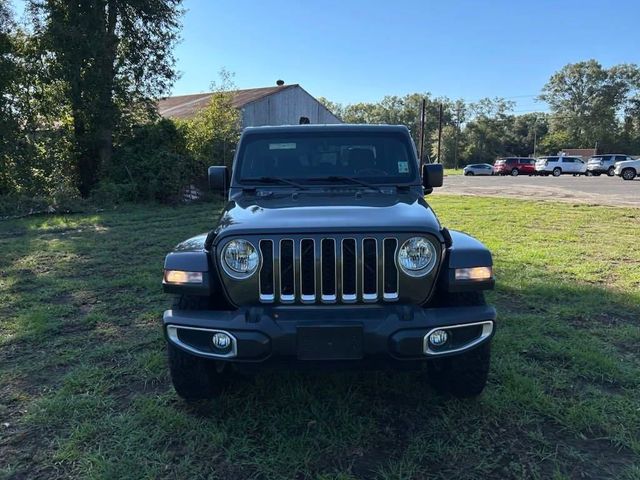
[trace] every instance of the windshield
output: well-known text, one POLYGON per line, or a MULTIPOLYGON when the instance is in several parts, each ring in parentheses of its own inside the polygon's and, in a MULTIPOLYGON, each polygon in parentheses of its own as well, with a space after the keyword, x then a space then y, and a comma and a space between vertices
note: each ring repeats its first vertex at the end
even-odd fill
POLYGON ((397 184, 417 181, 417 166, 411 150, 412 146, 406 137, 400 134, 390 133, 363 134, 341 133, 319 134, 315 132, 311 133, 276 134, 270 135, 249 135, 243 139, 237 162, 238 182, 243 183, 259 182, 263 178, 279 178, 291 179, 297 182, 312 181, 335 181, 336 177, 350 177, 364 180, 369 183, 397 184))

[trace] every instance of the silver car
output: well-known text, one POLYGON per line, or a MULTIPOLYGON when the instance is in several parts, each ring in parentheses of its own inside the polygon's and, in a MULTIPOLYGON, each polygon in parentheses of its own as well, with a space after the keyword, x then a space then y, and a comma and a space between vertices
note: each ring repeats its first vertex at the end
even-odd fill
POLYGON ((604 155, 595 155, 588 159, 586 176, 598 176, 602 174, 606 174, 609 176, 615 176, 615 167, 618 162, 633 160, 630 156, 621 154, 608 154, 604 155))
POLYGON ((473 164, 465 166, 462 173, 466 176, 482 175, 486 175, 490 176, 494 174, 494 170, 492 165, 488 164, 473 164))

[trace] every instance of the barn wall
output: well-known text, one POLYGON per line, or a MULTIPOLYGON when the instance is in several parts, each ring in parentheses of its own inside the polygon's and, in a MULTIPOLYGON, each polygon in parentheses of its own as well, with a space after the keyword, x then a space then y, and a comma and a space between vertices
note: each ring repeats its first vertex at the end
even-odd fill
POLYGON ((342 122, 300 86, 285 88, 281 91, 245 105, 242 109, 243 127, 252 126, 298 124, 301 116, 309 117, 311 124, 327 123, 332 124, 342 122))

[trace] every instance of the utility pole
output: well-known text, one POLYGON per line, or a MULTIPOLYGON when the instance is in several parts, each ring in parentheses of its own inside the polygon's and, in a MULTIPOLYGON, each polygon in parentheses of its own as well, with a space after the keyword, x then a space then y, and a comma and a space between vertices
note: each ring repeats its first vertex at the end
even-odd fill
POLYGON ((537 115, 535 115, 534 118, 534 140, 533 157, 536 158, 537 148, 537 115))
POLYGON ((458 167, 458 141, 460 126, 460 115, 461 115, 459 102, 457 105, 456 114, 456 122, 455 137, 454 156, 454 160, 455 168, 457 171, 458 167))
POLYGON ((421 105, 421 109, 420 132, 420 139, 419 156, 420 154, 419 160, 420 168, 422 168, 424 155, 424 135, 425 119, 426 99, 423 98, 421 105))
POLYGON ((438 133, 437 154, 437 161, 442 164, 441 157, 441 145, 442 133, 443 111, 443 105, 444 104, 440 103, 439 108, 439 116, 438 133))

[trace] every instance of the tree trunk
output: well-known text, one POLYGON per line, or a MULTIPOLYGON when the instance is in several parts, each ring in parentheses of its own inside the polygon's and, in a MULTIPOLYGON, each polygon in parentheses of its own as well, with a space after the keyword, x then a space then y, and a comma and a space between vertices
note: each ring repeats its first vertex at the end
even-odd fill
POLYGON ((117 38, 115 34, 118 13, 116 0, 109 0, 107 4, 107 15, 104 36, 104 48, 101 68, 104 82, 100 93, 99 102, 102 115, 97 119, 96 140, 97 159, 96 174, 98 173, 101 167, 110 165, 113 151, 113 134, 115 120, 113 98, 113 89, 115 77, 115 67, 117 44, 117 38))
POLYGON ((89 195, 93 181, 92 174, 93 168, 89 144, 90 142, 85 118, 82 98, 81 75, 79 65, 73 73, 70 83, 70 95, 73 123, 73 128, 75 143, 75 150, 77 169, 77 186, 81 196, 85 198, 89 195))

